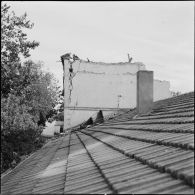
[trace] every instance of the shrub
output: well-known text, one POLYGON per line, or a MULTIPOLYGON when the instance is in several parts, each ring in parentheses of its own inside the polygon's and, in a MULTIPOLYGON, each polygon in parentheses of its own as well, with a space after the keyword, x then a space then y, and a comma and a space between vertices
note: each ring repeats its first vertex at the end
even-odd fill
POLYGON ((18 97, 13 94, 9 94, 8 98, 2 98, 1 101, 1 172, 12 166, 14 160, 17 164, 20 160, 20 156, 29 154, 36 149, 42 146, 44 141, 41 137, 41 135, 43 128, 42 126, 38 126, 34 120, 33 116, 28 113, 28 107, 21 103, 21 97, 18 97))

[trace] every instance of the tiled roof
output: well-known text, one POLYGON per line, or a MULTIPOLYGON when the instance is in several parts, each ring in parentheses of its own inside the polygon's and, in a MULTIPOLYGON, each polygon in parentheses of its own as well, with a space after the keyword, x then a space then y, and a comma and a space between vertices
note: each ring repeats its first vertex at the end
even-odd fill
POLYGON ((141 116, 136 115, 136 111, 129 111, 120 115, 97 126, 72 132, 65 136, 49 142, 42 148, 16 167, 12 172, 2 178, 1 183, 2 194, 37 194, 48 193, 52 194, 93 193, 123 193, 164 194, 169 193, 174 194, 194 194, 194 92, 172 98, 155 102, 154 107, 152 112, 141 116))

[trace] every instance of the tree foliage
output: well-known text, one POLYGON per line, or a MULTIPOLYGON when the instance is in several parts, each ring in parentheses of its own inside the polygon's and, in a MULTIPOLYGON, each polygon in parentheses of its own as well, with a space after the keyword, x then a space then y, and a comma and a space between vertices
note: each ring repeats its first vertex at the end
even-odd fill
POLYGON ((56 113, 55 107, 59 100, 60 96, 60 92, 57 81, 52 74, 43 70, 43 64, 40 62, 35 64, 32 60, 28 60, 23 63, 21 61, 22 57, 26 58, 30 56, 30 50, 35 48, 40 44, 35 41, 29 41, 27 38, 27 34, 23 32, 26 29, 31 29, 34 25, 27 19, 27 15, 26 13, 20 17, 16 16, 14 12, 10 12, 10 7, 5 4, 1 5, 1 55, 1 121, 1 172, 13 166, 13 164, 19 162, 22 155, 26 155, 40 147, 41 147, 44 142, 43 138, 41 135, 46 120, 56 113))
POLYGON ((59 113, 54 116, 54 119, 57 121, 64 121, 64 111, 63 111, 59 113))
MULTIPOLYGON (((29 75, 27 76, 28 80, 25 79, 26 82, 29 83, 22 91, 22 95, 25 104, 29 107, 31 108, 30 112, 34 117, 34 121, 40 123, 39 119, 43 119, 41 120, 44 121, 53 115, 54 113, 55 115, 55 109, 54 109, 59 100, 60 96, 60 87, 58 86, 58 82, 51 73, 42 71, 42 63, 36 64, 31 61, 27 61, 24 67, 26 68, 27 67, 29 75)), ((18 92, 20 92, 21 91, 19 88, 18 92)), ((44 122, 43 123, 40 124, 44 124, 44 122)))
POLYGON ((36 48, 39 44, 38 42, 34 41, 29 41, 27 38, 27 34, 23 32, 26 29, 32 29, 32 28, 34 24, 30 22, 27 18, 27 14, 25 13, 24 15, 17 17, 13 11, 11 12, 9 11, 10 7, 6 4, 1 5, 1 89, 2 95, 7 95, 10 91, 12 88, 13 90, 15 85, 14 80, 17 80, 18 74, 17 76, 18 70, 21 66, 20 60, 22 55, 25 58, 30 56, 30 50, 36 48))

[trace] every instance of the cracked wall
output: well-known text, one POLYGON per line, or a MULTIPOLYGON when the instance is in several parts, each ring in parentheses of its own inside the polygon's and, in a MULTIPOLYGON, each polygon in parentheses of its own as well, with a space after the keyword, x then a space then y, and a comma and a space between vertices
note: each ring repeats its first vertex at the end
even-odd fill
MULTIPOLYGON (((82 61, 75 61, 72 66, 73 66, 73 70, 76 74, 72 80, 73 88, 71 94, 71 101, 69 106, 90 107, 108 107, 115 108, 119 105, 120 108, 134 108, 136 105, 136 74, 138 70, 146 70, 146 66, 142 63, 138 62, 132 63, 126 62, 114 63, 92 62, 82 61), (120 99, 118 99, 118 95, 121 95, 120 99)), ((154 101, 167 98, 171 96, 170 90, 169 89, 171 84, 167 81, 154 80, 154 101)), ((69 120, 71 127, 85 120, 92 115, 95 111, 74 111, 70 111, 68 115, 71 120, 66 118, 66 120, 69 120)), ((109 112, 104 112, 104 114, 111 113, 109 112)))

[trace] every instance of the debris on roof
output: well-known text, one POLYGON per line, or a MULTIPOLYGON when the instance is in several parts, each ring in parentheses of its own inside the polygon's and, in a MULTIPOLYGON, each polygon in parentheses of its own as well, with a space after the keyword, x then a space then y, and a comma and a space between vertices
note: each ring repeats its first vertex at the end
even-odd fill
POLYGON ((63 137, 50 141, 41 149, 22 162, 9 173, 1 179, 1 194, 32 194, 51 193, 49 194, 96 193, 141 194, 157 194, 161 193, 166 194, 194 194, 194 92, 192 92, 156 102, 154 102, 153 110, 149 113, 135 116, 136 112, 132 110, 105 121, 99 125, 71 132, 63 137))

